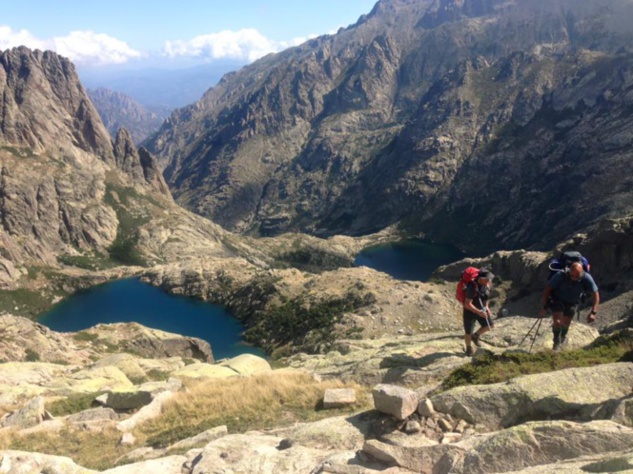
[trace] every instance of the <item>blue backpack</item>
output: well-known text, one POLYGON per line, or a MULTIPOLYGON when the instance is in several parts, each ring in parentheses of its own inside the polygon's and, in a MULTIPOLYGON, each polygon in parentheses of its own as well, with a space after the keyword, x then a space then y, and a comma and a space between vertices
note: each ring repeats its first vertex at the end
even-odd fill
POLYGON ((590 272, 590 265, 588 261, 580 252, 574 251, 567 251, 561 253, 559 257, 551 260, 548 266, 549 271, 548 278, 548 282, 552 276, 558 272, 563 272, 567 273, 571 264, 577 262, 581 263, 585 272, 590 272))

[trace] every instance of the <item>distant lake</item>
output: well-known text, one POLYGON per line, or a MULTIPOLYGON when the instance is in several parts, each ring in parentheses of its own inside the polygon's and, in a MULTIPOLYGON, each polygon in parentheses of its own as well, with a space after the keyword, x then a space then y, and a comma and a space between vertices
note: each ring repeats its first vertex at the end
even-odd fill
POLYGON ((40 317, 37 321, 57 332, 74 332, 86 329, 101 323, 113 323, 136 322, 148 327, 187 336, 200 338, 210 343, 215 360, 229 358, 245 353, 250 353, 266 357, 262 351, 242 343, 241 334, 245 329, 224 307, 189 298, 170 295, 160 289, 144 283, 137 279, 127 279, 107 283, 77 293, 56 305, 51 310, 40 317))
POLYGON ((405 280, 426 281, 437 267, 465 258, 465 254, 458 249, 449 245, 437 244, 419 240, 406 240, 397 242, 368 247, 358 254, 355 260, 355 266, 366 266, 388 274, 397 279, 405 280))

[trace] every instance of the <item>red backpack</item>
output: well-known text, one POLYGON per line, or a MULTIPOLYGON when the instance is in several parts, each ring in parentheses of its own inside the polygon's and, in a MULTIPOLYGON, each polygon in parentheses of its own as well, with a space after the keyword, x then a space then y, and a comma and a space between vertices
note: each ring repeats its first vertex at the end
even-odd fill
POLYGON ((467 285, 478 277, 479 269, 474 267, 467 267, 462 273, 456 289, 456 298, 463 306, 465 299, 465 293, 467 285))

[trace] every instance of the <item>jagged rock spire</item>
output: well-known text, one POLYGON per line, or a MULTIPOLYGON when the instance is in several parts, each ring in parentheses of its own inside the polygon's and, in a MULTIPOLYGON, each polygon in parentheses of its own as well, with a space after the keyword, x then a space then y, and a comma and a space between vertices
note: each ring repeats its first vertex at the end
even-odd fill
POLYGON ((0 140, 9 145, 33 148, 35 150, 42 150, 52 145, 71 145, 99 156, 103 161, 112 162, 112 150, 108 133, 79 80, 74 65, 67 59, 51 51, 31 50, 22 46, 4 51, 0 55, 0 140))
POLYGON ((117 133, 114 143, 114 154, 116 167, 125 174, 131 178, 134 183, 149 187, 154 190, 166 195, 170 196, 169 190, 162 176, 162 174, 156 162, 152 156, 145 148, 137 149, 130 133, 126 128, 120 128, 117 133))

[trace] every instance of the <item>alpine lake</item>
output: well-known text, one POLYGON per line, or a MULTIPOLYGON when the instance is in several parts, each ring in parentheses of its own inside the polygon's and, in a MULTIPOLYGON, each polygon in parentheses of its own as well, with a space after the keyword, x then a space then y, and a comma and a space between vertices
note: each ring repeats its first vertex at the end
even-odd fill
POLYGON ((54 306, 51 310, 38 318, 38 322, 57 332, 74 332, 86 329, 101 323, 114 323, 135 322, 151 328, 205 340, 210 344, 215 360, 230 358, 245 353, 267 357, 261 350, 244 344, 241 336, 245 329, 224 307, 190 298, 172 295, 137 279, 124 279, 103 284, 77 293, 54 306))
MULTIPOLYGON (((83 330, 98 324, 135 322, 148 327, 186 336, 201 338, 210 344, 216 360, 233 357, 245 353, 267 357, 260 349, 243 344, 242 335, 245 329, 224 307, 190 298, 172 295, 136 279, 124 279, 103 284, 77 293, 56 305, 49 311, 38 318, 38 322, 57 332, 74 332, 83 330)), ((407 240, 369 247, 358 254, 355 260, 355 266, 366 266, 388 274, 397 279, 426 281, 437 267, 464 258, 463 253, 451 246, 416 240, 407 240)))
POLYGON ((434 270, 440 266, 463 259, 466 255, 454 246, 430 242, 422 240, 415 240, 411 239, 368 247, 359 253, 354 262, 356 266, 366 266, 388 274, 397 279, 402 280, 427 281, 431 276, 434 270))

